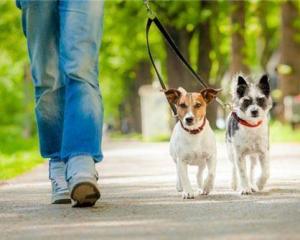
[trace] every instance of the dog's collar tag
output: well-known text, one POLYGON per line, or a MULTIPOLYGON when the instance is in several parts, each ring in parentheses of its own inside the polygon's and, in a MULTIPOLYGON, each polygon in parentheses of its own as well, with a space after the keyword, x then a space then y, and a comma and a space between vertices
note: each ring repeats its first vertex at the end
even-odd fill
POLYGON ((189 133, 195 135, 201 132, 203 129, 206 123, 206 118, 205 116, 202 124, 199 128, 190 130, 190 129, 184 127, 182 122, 180 121, 182 120, 179 120, 182 128, 189 133))
POLYGON ((232 116, 237 120, 239 124, 252 128, 253 128, 257 127, 261 125, 263 121, 261 120, 259 121, 255 124, 250 123, 243 119, 239 118, 237 114, 235 113, 237 112, 232 112, 232 116))

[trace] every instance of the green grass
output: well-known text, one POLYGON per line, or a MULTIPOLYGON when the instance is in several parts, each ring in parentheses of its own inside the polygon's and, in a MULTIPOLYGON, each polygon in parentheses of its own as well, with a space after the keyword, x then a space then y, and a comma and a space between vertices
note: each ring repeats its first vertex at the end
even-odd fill
POLYGON ((125 140, 138 141, 142 141, 142 135, 137 133, 123 134, 120 132, 113 132, 109 134, 110 138, 113 140, 125 140))
POLYGON ((39 155, 37 144, 37 139, 34 137, 25 140, 22 136, 22 129, 15 127, 7 126, 0 129, 0 180, 6 180, 12 178, 32 169, 38 164, 43 162, 42 158, 39 155))
MULTIPOLYGON (((271 143, 300 143, 300 129, 294 130, 293 130, 289 124, 283 124, 278 121, 271 121, 270 126, 270 139, 271 143)), ((149 142, 162 142, 169 141, 169 136, 164 135, 155 137, 151 139, 143 140, 142 135, 138 134, 131 134, 123 135, 120 133, 113 133, 111 136, 112 140, 135 140, 149 142)), ((225 130, 215 130, 216 137, 218 141, 223 142, 221 141, 225 141, 225 130)))
POLYGON ((43 161, 39 156, 38 152, 36 151, 18 151, 17 153, 10 155, 4 154, 0 154, 0 180, 6 180, 12 178, 30 170, 43 161))
MULTIPOLYGON (((270 142, 273 143, 300 143, 300 129, 294 130, 292 128, 289 124, 283 124, 278 121, 271 121, 270 126, 270 142)), ((225 139, 225 131, 223 130, 217 130, 216 132, 216 136, 218 141, 224 141, 225 139)))
POLYGON ((278 121, 273 121, 275 122, 271 122, 270 127, 270 138, 271 142, 278 143, 300 143, 300 129, 293 130, 291 126, 287 124, 283 124, 278 121))

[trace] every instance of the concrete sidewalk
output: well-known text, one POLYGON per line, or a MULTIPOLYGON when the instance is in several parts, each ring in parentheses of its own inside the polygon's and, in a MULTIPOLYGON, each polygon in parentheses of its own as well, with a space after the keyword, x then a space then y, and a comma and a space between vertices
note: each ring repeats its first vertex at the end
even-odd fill
MULTIPOLYGON (((102 191, 102 199, 94 208, 84 209, 73 209, 68 205, 50 205, 50 187, 47 174, 47 164, 40 166, 30 173, 13 180, 6 185, 0 187, 0 239, 130 239, 260 239, 300 239, 300 145, 271 145, 271 178, 264 192, 249 196, 241 196, 230 189, 230 164, 225 157, 225 149, 223 145, 218 146, 219 152, 216 185, 214 192, 208 196, 200 196, 193 200, 182 200, 180 195, 175 191, 175 167, 169 156, 167 143, 154 143, 121 142, 105 144, 105 161, 98 166, 102 191)), ((191 178, 195 184, 194 169, 191 178)))

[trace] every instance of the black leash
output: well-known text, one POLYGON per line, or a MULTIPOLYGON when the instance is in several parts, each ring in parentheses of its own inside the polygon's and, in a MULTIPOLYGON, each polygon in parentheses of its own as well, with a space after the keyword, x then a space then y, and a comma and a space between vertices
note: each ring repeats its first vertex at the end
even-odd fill
MULTIPOLYGON (((153 56, 152 56, 149 43, 149 31, 152 23, 155 22, 156 22, 155 19, 158 20, 157 18, 151 19, 149 17, 147 22, 146 29, 146 33, 147 47, 149 56, 152 64, 154 68, 159 81, 161 86, 163 90, 167 90, 167 89, 161 76, 154 62, 153 56)), ((169 101, 168 102, 172 110, 174 117, 177 117, 177 110, 174 104, 169 101)), ((166 33, 168 37, 168 34, 164 31, 161 33, 166 33)), ((162 25, 157 25, 157 27, 160 26, 162 25)), ((162 29, 164 30, 163 27, 162 29)), ((159 21, 158 22, 159 24, 159 21)))
MULTIPOLYGON (((152 19, 148 18, 147 24, 146 27, 146 31, 147 45, 148 51, 150 54, 151 56, 151 52, 150 50, 148 37, 150 28, 153 22, 162 34, 169 45, 176 55, 182 62, 190 71, 194 78, 198 80, 203 87, 206 88, 208 87, 201 76, 197 74, 193 68, 190 65, 181 53, 177 46, 173 40, 163 26, 157 17, 155 17, 152 19)), ((152 58, 152 63, 154 63, 153 61, 153 59, 152 58)), ((157 74, 159 75, 158 71, 157 74)), ((152 65, 154 66, 156 64, 152 65)))
MULTIPOLYGON (((187 68, 191 73, 194 78, 205 88, 208 88, 208 86, 200 75, 195 72, 195 71, 181 53, 174 41, 161 23, 155 14, 154 14, 149 5, 149 0, 144 0, 144 3, 147 9, 148 15, 148 19, 146 27, 146 34, 147 48, 150 59, 160 83, 163 90, 166 90, 166 87, 162 78, 156 66, 150 49, 149 38, 149 32, 152 24, 154 23, 157 28, 164 37, 166 41, 174 52, 175 52, 175 54, 187 68)), ((230 108, 230 104, 225 104, 221 99, 217 98, 215 99, 224 109, 229 108, 230 108)), ((168 101, 173 112, 174 116, 177 116, 177 112, 176 108, 173 104, 168 101)))

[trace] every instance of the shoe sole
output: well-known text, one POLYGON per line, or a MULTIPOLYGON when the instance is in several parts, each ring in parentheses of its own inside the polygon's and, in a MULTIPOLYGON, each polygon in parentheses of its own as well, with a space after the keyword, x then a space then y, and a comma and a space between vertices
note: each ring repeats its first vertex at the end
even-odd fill
POLYGON ((52 204, 70 204, 71 203, 71 199, 69 198, 65 198, 67 199, 60 199, 54 200, 53 199, 52 204))
POLYGON ((90 207, 94 206, 96 202, 100 197, 101 195, 97 187, 93 184, 89 182, 80 182, 73 187, 71 194, 72 203, 72 207, 90 207))

